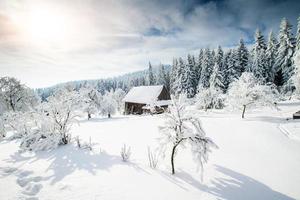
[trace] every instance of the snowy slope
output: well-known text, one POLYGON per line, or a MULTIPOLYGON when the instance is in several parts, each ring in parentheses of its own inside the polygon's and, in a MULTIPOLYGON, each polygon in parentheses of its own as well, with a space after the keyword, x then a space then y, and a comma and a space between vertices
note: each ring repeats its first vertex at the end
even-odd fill
POLYGON ((148 167, 147 154, 147 146, 156 147, 156 139, 160 135, 157 128, 163 121, 162 116, 120 116, 109 119, 94 119, 90 121, 82 120, 79 126, 74 126, 72 130, 74 136, 79 135, 84 141, 88 141, 90 137, 95 144, 93 152, 86 150, 78 150, 75 146, 67 145, 51 152, 27 153, 18 153, 18 142, 0 141, 0 199, 85 199, 134 200, 147 199, 151 200, 176 199, 229 199, 257 200, 274 199, 300 199, 299 185, 300 181, 300 142, 295 135, 299 134, 300 120, 286 120, 295 110, 300 109, 300 104, 296 102, 286 102, 279 105, 281 111, 271 110, 257 111, 250 111, 246 113, 246 119, 242 120, 239 113, 233 114, 227 114, 219 111, 206 113, 198 112, 207 133, 220 148, 211 153, 209 164, 205 165, 204 180, 200 182, 200 173, 196 171, 197 167, 190 156, 188 148, 179 152, 176 158, 176 167, 177 173, 174 177, 170 173, 169 156, 160 161, 158 169, 154 170, 148 167), (122 162, 120 156, 120 150, 123 144, 131 146, 132 150, 132 156, 130 162, 126 163, 122 162))

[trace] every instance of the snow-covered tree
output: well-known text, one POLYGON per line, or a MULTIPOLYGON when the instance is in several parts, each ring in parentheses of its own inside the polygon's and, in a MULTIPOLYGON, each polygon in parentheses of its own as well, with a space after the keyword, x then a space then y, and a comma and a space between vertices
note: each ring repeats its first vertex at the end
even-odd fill
POLYGON ((148 75, 148 81, 149 85, 154 85, 155 83, 155 79, 152 66, 150 62, 149 61, 148 75))
POLYGON ((222 46, 218 46, 217 52, 215 58, 215 64, 213 70, 214 77, 213 80, 216 80, 214 85, 216 85, 222 89, 224 92, 225 90, 225 83, 224 85, 226 74, 226 70, 224 64, 224 53, 221 47, 222 46), (215 79, 216 78, 218 79, 215 79))
POLYGON ((0 116, 0 141, 1 139, 2 138, 6 136, 6 133, 4 125, 4 120, 2 116, 0 116))
POLYGON ((173 59, 173 63, 171 67, 170 78, 170 87, 171 87, 170 89, 172 94, 175 94, 177 90, 178 86, 178 82, 177 78, 178 74, 178 61, 177 59, 173 59))
POLYGON ((253 74, 245 71, 239 79, 231 83, 229 87, 227 99, 229 106, 230 106, 235 109, 243 109, 242 116, 242 118, 244 118, 245 110, 246 112, 246 107, 255 106, 274 106, 274 102, 276 101, 277 90, 272 86, 262 84, 253 74))
POLYGON ((32 108, 38 104, 39 100, 37 96, 34 92, 34 91, 19 82, 17 79, 9 77, 3 77, 1 78, 0 79, 0 101, 2 112, 7 111, 26 111, 32 108))
POLYGON ((182 89, 183 91, 187 96, 189 98, 193 97, 196 93, 196 89, 197 85, 196 84, 196 80, 197 76, 195 70, 195 64, 194 60, 191 55, 188 55, 187 63, 185 67, 184 68, 182 78, 182 89))
POLYGON ((274 82, 275 74, 275 61, 277 54, 278 46, 278 42, 275 37, 272 31, 271 31, 269 35, 268 40, 266 52, 266 67, 267 71, 266 76, 266 82, 274 82))
POLYGON ((182 58, 179 58, 178 61, 176 69, 176 78, 174 84, 173 82, 173 86, 174 94, 176 95, 181 94, 183 91, 183 86, 182 84, 183 80, 183 76, 186 64, 185 63, 182 58))
POLYGON ((85 113, 87 113, 88 120, 91 118, 92 114, 97 114, 100 107, 101 95, 96 89, 96 88, 90 85, 86 85, 86 86, 81 88, 79 91, 80 96, 82 104, 82 108, 85 113))
POLYGON ((213 61, 210 49, 206 48, 204 52, 201 68, 201 75, 198 86, 199 84, 200 86, 198 87, 202 87, 206 88, 209 87, 209 82, 210 76, 212 72, 213 68, 213 61))
POLYGON ((3 132, 5 136, 7 132, 11 131, 12 133, 12 135, 10 137, 10 139, 14 139, 21 138, 28 134, 29 133, 31 128, 32 128, 32 113, 34 112, 10 111, 9 112, 5 112, 1 117, 3 126, 3 132))
POLYGON ((225 91, 223 92, 227 91, 228 87, 230 83, 229 76, 229 67, 231 56, 232 51, 230 50, 226 51, 223 57, 222 66, 223 70, 222 68, 222 74, 223 80, 222 82, 224 86, 223 90, 225 91))
POLYGON ((157 80, 157 84, 160 85, 164 85, 169 92, 170 88, 170 77, 168 72, 166 72, 164 65, 161 64, 159 68, 158 76, 157 80))
POLYGON ((248 59, 249 55, 247 54, 249 54, 247 49, 242 38, 241 38, 239 42, 239 45, 237 51, 237 55, 238 61, 237 61, 238 63, 237 64, 239 69, 237 70, 239 74, 239 76, 244 72, 246 71, 248 64, 248 59))
POLYGON ((297 20, 297 25, 296 40, 296 50, 300 50, 300 14, 297 20))
POLYGON ((124 91, 121 89, 117 89, 113 92, 112 97, 116 103, 117 107, 117 110, 120 112, 118 113, 123 113, 124 109, 124 102, 122 101, 126 94, 125 91, 124 91))
POLYGON ((257 78, 261 80, 265 80, 266 75, 267 71, 267 67, 266 54, 266 46, 265 42, 264 37, 261 33, 259 29, 258 28, 255 34, 255 43, 253 47, 252 53, 252 57, 251 62, 252 60, 251 67, 251 71, 257 78))
POLYGON ((296 89, 294 93, 297 98, 300 98, 300 50, 299 48, 296 52, 294 59, 295 67, 295 74, 294 74, 292 79, 296 89))
POLYGON ((237 50, 233 49, 234 50, 229 50, 228 57, 229 55, 229 57, 227 61, 227 82, 228 84, 232 82, 240 77, 239 71, 239 67, 237 50))
POLYGON ((171 158, 172 174, 175 174, 175 164, 174 160, 179 147, 185 146, 183 144, 189 143, 191 147, 193 155, 195 159, 199 164, 201 168, 201 173, 203 170, 203 163, 206 163, 208 160, 208 155, 211 151, 211 148, 217 148, 217 146, 206 134, 202 127, 200 120, 193 115, 187 110, 186 105, 186 99, 181 95, 178 100, 173 99, 173 104, 170 108, 170 112, 165 114, 166 120, 165 124, 160 127, 160 132, 161 131, 163 135, 160 139, 161 147, 164 153, 170 146, 171 148, 171 158))
POLYGON ((109 91, 111 92, 106 92, 105 95, 103 95, 101 103, 100 112, 100 114, 105 115, 107 115, 109 119, 113 113, 114 115, 117 109, 118 104, 114 98, 114 94, 113 91, 109 91))
POLYGON ((293 74, 294 70, 294 68, 292 62, 295 46, 295 39, 292 32, 292 25, 288 22, 286 18, 284 18, 281 22, 280 26, 279 37, 279 47, 275 63, 276 63, 276 71, 275 84, 280 85, 286 84, 293 74))
POLYGON ((47 100, 47 102, 43 103, 41 110, 45 113, 48 118, 49 122, 51 122, 52 126, 56 133, 60 138, 59 144, 68 144, 70 139, 69 131, 74 122, 76 122, 76 117, 80 115, 78 112, 81 100, 78 92, 71 87, 63 87, 56 91, 53 96, 50 96, 47 100))
POLYGON ((216 62, 214 67, 213 72, 210 78, 210 86, 207 88, 198 88, 198 92, 196 96, 196 104, 197 108, 201 109, 205 109, 205 110, 214 108, 218 109, 223 108, 224 104, 224 95, 222 89, 224 86, 222 82, 223 78, 222 79, 222 74, 219 72, 217 62, 216 62))
POLYGON ((197 61, 196 66, 196 71, 195 69, 196 73, 197 76, 196 77, 197 79, 196 78, 196 83, 198 86, 201 75, 202 67, 203 56, 204 52, 203 54, 203 49, 200 49, 200 50, 197 61))

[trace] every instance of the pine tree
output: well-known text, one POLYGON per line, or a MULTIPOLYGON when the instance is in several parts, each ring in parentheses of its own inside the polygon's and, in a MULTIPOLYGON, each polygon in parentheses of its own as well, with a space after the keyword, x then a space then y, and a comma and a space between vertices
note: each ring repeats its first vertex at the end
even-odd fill
POLYGON ((199 82, 201 76, 202 66, 203 56, 204 52, 203 54, 203 49, 200 49, 200 50, 197 63, 196 64, 196 68, 197 82, 196 80, 198 86, 199 82))
POLYGON ((224 54, 223 59, 222 66, 223 70, 222 71, 223 73, 222 78, 223 76, 223 81, 222 81, 224 86, 223 90, 225 91, 223 92, 226 92, 230 83, 229 76, 229 69, 228 71, 229 67, 230 61, 232 51, 231 49, 229 50, 224 54))
POLYGON ((220 72, 219 67, 217 63, 218 62, 216 62, 213 69, 212 73, 210 77, 210 87, 219 88, 217 89, 222 89, 224 88, 223 79, 222 73, 220 72))
POLYGON ((239 71, 238 69, 239 77, 244 71, 245 73, 248 63, 248 58, 249 54, 247 49, 242 38, 241 38, 239 42, 239 46, 237 50, 238 61, 239 71))
POLYGON ((158 77, 157 82, 158 85, 164 85, 169 92, 170 86, 170 82, 169 78, 170 78, 168 74, 165 69, 164 65, 160 64, 158 77))
POLYGON ((174 94, 175 94, 177 90, 178 84, 178 80, 177 82, 178 76, 178 60, 174 58, 173 61, 173 63, 171 69, 170 77, 171 93, 174 94))
POLYGON ((214 70, 212 71, 216 72, 216 69, 219 75, 218 75, 220 78, 220 82, 223 84, 219 85, 220 89, 222 89, 223 93, 226 89, 225 85, 226 79, 225 81, 226 77, 226 70, 224 64, 224 53, 221 47, 222 46, 218 46, 218 47, 215 58, 215 63, 214 70))
POLYGON ((264 37, 261 32, 260 29, 257 29, 255 35, 255 45, 254 49, 257 50, 266 49, 266 45, 264 37))
POLYGON ((183 91, 184 93, 183 88, 183 83, 185 64, 182 58, 180 57, 178 60, 177 66, 176 79, 173 86, 174 94, 177 95, 182 93, 183 91))
POLYGON ((272 31, 269 33, 269 35, 266 52, 266 60, 267 68, 266 66, 267 72, 266 76, 267 74, 266 81, 268 82, 272 82, 274 81, 275 73, 275 61, 277 53, 278 47, 278 43, 272 31))
POLYGON ((154 85, 155 84, 155 80, 152 67, 151 63, 149 62, 148 76, 150 77, 148 77, 149 85, 154 85))
POLYGON ((298 24, 297 22, 297 26, 296 41, 296 50, 300 50, 300 14, 297 20, 298 24))
POLYGON ((208 47, 207 49, 205 49, 202 62, 201 68, 201 76, 199 81, 199 85, 200 85, 205 88, 209 87, 209 80, 212 72, 213 66, 211 54, 211 52, 208 47))
POLYGON ((279 47, 278 52, 275 63, 276 67, 276 69, 275 84, 280 85, 286 84, 293 74, 294 70, 294 67, 292 63, 292 60, 295 48, 296 42, 292 32, 292 25, 288 22, 286 18, 284 18, 281 22, 280 26, 279 37, 279 47))
POLYGON ((193 97, 196 93, 196 79, 195 64, 193 57, 190 55, 188 55, 187 63, 184 69, 182 79, 182 84, 183 92, 185 92, 188 98, 189 98, 193 97))
POLYGON ((252 54, 252 61, 251 70, 257 79, 264 80, 266 76, 267 71, 266 66, 266 46, 265 42, 264 37, 261 33, 259 29, 258 28, 255 34, 255 43, 253 47, 252 54))
POLYGON ((227 75, 228 73, 227 78, 228 84, 229 84, 239 78, 238 67, 238 57, 237 50, 233 49, 234 50, 230 50, 227 66, 228 67, 227 70, 227 75))

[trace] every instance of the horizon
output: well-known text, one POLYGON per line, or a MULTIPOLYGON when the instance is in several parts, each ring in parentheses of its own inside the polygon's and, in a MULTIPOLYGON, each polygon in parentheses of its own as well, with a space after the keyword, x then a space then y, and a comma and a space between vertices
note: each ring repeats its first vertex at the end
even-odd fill
POLYGON ((215 49, 219 44, 225 49, 235 46, 241 37, 250 46, 253 42, 253 36, 256 28, 260 28, 266 39, 269 31, 272 30, 277 35, 281 18, 286 17, 293 26, 293 30, 295 34, 296 21, 299 14, 300 4, 296 1, 271 0, 263 1, 256 0, 251 2, 238 0, 209 1, 205 0, 199 1, 193 0, 185 1, 181 0, 171 1, 130 1, 126 0, 112 1, 107 0, 101 1, 57 1, 46 0, 42 1, 32 0, 16 1, 0 0, 0 72, 1 76, 13 76, 32 88, 42 88, 49 87, 62 83, 80 80, 91 80, 114 77, 146 69, 149 61, 155 66, 161 64, 171 64, 174 57, 186 57, 187 53, 195 54, 202 48, 209 47, 215 49))

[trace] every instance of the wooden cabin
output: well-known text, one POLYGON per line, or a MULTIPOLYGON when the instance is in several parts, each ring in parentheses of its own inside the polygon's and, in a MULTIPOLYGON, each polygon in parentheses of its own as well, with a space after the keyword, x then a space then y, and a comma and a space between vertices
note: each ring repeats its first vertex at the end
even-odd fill
POLYGON ((153 86, 145 86, 133 87, 127 94, 124 98, 123 101, 125 104, 125 114, 139 114, 148 113, 146 112, 154 113, 161 112, 170 105, 171 101, 170 95, 166 88, 162 85, 157 85, 153 86))
POLYGON ((300 111, 297 112, 293 114, 293 119, 300 119, 300 111))

